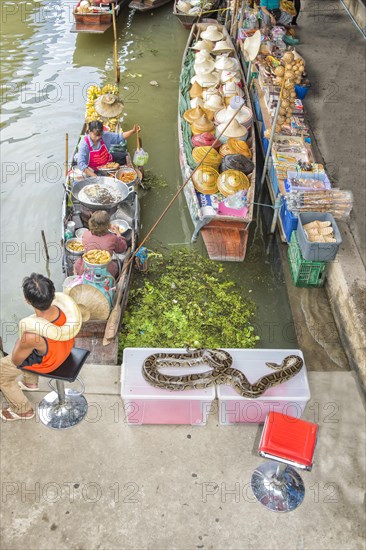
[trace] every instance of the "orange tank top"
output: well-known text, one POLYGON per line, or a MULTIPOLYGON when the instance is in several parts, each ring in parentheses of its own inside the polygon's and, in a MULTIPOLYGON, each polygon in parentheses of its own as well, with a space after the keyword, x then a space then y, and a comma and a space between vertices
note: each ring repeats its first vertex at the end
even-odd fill
MULTIPOLYGON (((62 342, 42 337, 46 343, 47 348, 46 352, 43 356, 35 349, 20 366, 19 368, 26 368, 26 370, 35 370, 44 373, 49 373, 56 369, 63 363, 70 353, 75 341, 74 339, 62 342)), ((66 322, 66 316, 59 308, 59 317, 51 323, 57 326, 63 326, 66 322)))

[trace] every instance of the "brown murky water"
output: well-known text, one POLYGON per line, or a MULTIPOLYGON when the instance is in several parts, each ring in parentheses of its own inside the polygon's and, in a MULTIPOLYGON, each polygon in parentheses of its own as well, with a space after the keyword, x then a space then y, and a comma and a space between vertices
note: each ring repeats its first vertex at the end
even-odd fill
MULTIPOLYGON (((2 75, 1 216, 2 261, 1 278, 2 334, 6 349, 10 348, 16 336, 17 321, 30 311, 22 299, 21 282, 23 277, 33 271, 48 273, 60 289, 62 279, 60 258, 61 210, 65 164, 65 132, 69 134, 69 156, 78 137, 84 118, 86 89, 91 83, 102 84, 114 81, 112 29, 104 35, 77 35, 69 32, 73 22, 72 9, 75 2, 42 2, 2 3, 2 45, 4 54, 2 75), (41 229, 46 233, 51 261, 46 265, 41 238, 41 229)), ((118 49, 121 68, 120 90, 125 103, 124 129, 129 129, 136 121, 141 125, 143 146, 150 154, 148 168, 167 179, 168 187, 149 191, 142 196, 142 235, 147 232, 181 181, 178 157, 177 122, 178 86, 181 60, 188 33, 172 15, 172 4, 144 16, 126 8, 118 19, 119 38, 118 49), (148 84, 153 80, 158 81, 158 88, 148 84)), ((224 267, 258 305, 257 326, 262 338, 261 347, 294 347, 295 341, 290 311, 275 248, 268 254, 259 232, 254 242, 251 234, 248 256, 243 264, 228 264, 224 267)), ((182 194, 155 232, 148 247, 189 245, 193 227, 182 194)), ((205 254, 203 245, 200 239, 195 246, 205 254)), ((131 137, 130 150, 134 150, 136 143, 131 137)))

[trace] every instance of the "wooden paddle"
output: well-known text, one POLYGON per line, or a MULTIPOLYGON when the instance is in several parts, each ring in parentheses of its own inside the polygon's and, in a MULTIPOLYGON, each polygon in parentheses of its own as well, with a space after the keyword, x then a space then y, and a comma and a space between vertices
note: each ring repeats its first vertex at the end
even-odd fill
MULTIPOLYGON (((115 305, 111 312, 107 322, 103 340, 103 345, 105 346, 110 344, 110 342, 115 336, 117 332, 120 318, 121 314, 121 305, 125 282, 128 273, 128 269, 126 269, 118 283, 118 290, 115 305)), ((124 261, 125 266, 131 255, 131 247, 127 251, 124 261)))

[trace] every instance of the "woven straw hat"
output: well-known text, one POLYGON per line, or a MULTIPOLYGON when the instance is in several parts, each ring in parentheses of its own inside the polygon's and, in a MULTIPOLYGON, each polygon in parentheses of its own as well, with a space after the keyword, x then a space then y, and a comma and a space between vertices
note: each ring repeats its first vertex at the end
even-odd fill
POLYGON ((192 99, 197 97, 201 97, 202 96, 203 88, 197 83, 199 82, 193 82, 193 83, 190 89, 190 96, 192 99))
POLYGON ((237 84, 240 82, 240 79, 238 71, 233 70, 223 70, 220 77, 220 81, 223 83, 229 82, 233 82, 237 84))
POLYGON ((226 55, 218 55, 216 59, 215 64, 215 68, 222 71, 225 70, 232 71, 237 69, 238 68, 238 64, 235 58, 231 58, 226 55))
POLYGON ((218 94, 214 94, 216 95, 210 95, 204 104, 205 109, 215 112, 222 109, 223 107, 223 102, 222 97, 218 94))
POLYGON ((104 94, 95 100, 94 105, 96 112, 103 117, 108 118, 112 118, 117 116, 121 114, 125 105, 123 103, 116 94, 104 94))
POLYGON ((208 88, 217 84, 218 84, 219 80, 219 75, 215 72, 210 72, 212 73, 199 74, 195 75, 191 80, 192 83, 196 82, 203 88, 208 88))
POLYGON ((222 40, 223 36, 223 35, 218 29, 217 25, 209 25, 206 29, 205 31, 201 32, 200 38, 203 39, 215 42, 222 40))
MULTIPOLYGON (((248 129, 250 128, 252 124, 253 116, 252 112, 248 107, 244 106, 240 110, 236 115, 235 118, 240 124, 244 126, 248 129)), ((220 124, 227 123, 233 116, 237 109, 233 109, 230 105, 226 109, 222 109, 215 114, 215 123, 220 124)))
POLYGON ((214 167, 210 166, 203 165, 193 174, 192 179, 195 189, 200 192, 204 194, 213 194, 218 191, 217 182, 219 175, 218 171, 214 167))
POLYGON ((207 60, 211 60, 212 61, 214 59, 210 54, 208 50, 202 49, 202 50, 198 52, 195 56, 194 63, 201 63, 207 60))
MULTIPOLYGON (((238 121, 234 118, 230 123, 222 135, 223 137, 230 138, 242 138, 246 137, 248 133, 246 128, 244 126, 240 125, 238 121)), ((227 123, 228 122, 218 125, 217 130, 217 136, 221 134, 222 133, 227 123)))
POLYGON ((196 74, 207 74, 213 72, 215 68, 215 64, 214 61, 206 60, 200 63, 196 63, 195 62, 194 67, 196 74))
POLYGON ((104 294, 94 286, 87 284, 80 284, 75 286, 71 289, 69 294, 79 306, 82 306, 82 310, 86 310, 89 312, 91 320, 105 320, 109 317, 110 309, 109 302, 104 294))
POLYGON ((217 182, 218 188, 224 196, 228 196, 232 195, 241 190, 249 189, 250 185, 250 182, 246 175, 242 172, 237 170, 226 170, 219 175, 217 182))
POLYGON ((199 120, 202 116, 206 115, 209 120, 213 120, 213 113, 206 113, 206 111, 199 106, 196 107, 188 110, 183 114, 183 118, 188 122, 191 124, 199 120))
POLYGON ((212 51, 213 54, 219 53, 230 52, 234 51, 234 50, 233 46, 229 44, 227 40, 221 40, 216 43, 212 51))
POLYGON ((187 14, 191 8, 192 7, 190 3, 180 0, 179 0, 176 6, 178 11, 182 12, 187 14))
POLYGON ((253 61, 257 56, 260 48, 261 42, 261 33, 258 29, 252 36, 245 39, 243 48, 245 61, 253 61))
POLYGON ((191 128, 193 134, 196 135, 205 132, 213 132, 215 127, 213 122, 211 121, 210 120, 206 114, 205 114, 202 116, 197 120, 192 123, 191 128))
POLYGON ((200 51, 201 50, 205 50, 209 52, 213 49, 214 45, 214 44, 212 41, 208 40, 199 40, 192 48, 192 49, 200 51))
POLYGON ((203 107, 203 102, 202 98, 198 97, 196 97, 190 100, 190 104, 192 109, 196 108, 198 106, 203 107))

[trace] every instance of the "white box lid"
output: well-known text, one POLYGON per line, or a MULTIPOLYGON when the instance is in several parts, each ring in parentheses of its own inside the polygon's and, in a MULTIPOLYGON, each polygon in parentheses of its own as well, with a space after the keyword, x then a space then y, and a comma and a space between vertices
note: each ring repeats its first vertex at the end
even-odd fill
POLYGON ((232 367, 237 369, 244 373, 248 379, 250 383, 254 383, 262 376, 276 372, 276 371, 266 366, 265 362, 272 362, 280 364, 285 357, 289 355, 297 355, 301 357, 304 362, 304 366, 298 374, 289 380, 277 386, 270 388, 260 397, 252 399, 242 397, 232 386, 224 385, 217 386, 217 395, 218 399, 233 400, 268 401, 268 399, 283 400, 309 400, 311 395, 307 375, 304 357, 301 351, 296 349, 225 349, 233 358, 232 367))
MULTIPOLYGON (((154 399, 205 400, 211 400, 215 399, 215 387, 213 386, 203 389, 197 389, 177 391, 171 391, 152 386, 143 378, 142 371, 142 366, 147 357, 156 353, 185 353, 187 349, 181 348, 125 348, 123 352, 123 360, 121 368, 121 391, 122 399, 126 400, 136 398, 153 400, 154 399)), ((185 369, 178 367, 170 367, 162 369, 161 372, 168 375, 178 375, 193 374, 210 370, 209 364, 185 369)))

